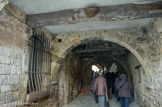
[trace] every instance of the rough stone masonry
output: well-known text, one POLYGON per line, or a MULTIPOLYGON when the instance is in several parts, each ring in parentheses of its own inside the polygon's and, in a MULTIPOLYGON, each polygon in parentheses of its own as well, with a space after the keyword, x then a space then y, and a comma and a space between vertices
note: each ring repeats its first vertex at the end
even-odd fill
MULTIPOLYGON (((30 34, 30 28, 21 21, 14 16, 8 13, 14 10, 17 14, 14 15, 18 15, 18 13, 20 17, 24 17, 24 13, 15 8, 11 8, 10 6, 6 6, 1 12, 0 10, 0 104, 9 104, 22 99, 25 94, 22 95, 23 91, 22 92, 23 89, 21 84, 26 85, 21 82, 21 81, 25 79, 24 76, 26 69, 25 61, 26 57, 25 55, 27 50, 27 42, 30 34)), ((16 102, 15 105, 17 105, 16 102)))
POLYGON ((134 86, 135 96, 137 101, 140 105, 142 107, 159 107, 162 105, 161 96, 162 98, 161 87, 162 89, 161 82, 162 71, 161 66, 161 56, 162 58, 161 49, 162 45, 161 43, 162 37, 161 28, 162 26, 159 25, 162 19, 158 18, 160 19, 155 19, 153 24, 149 26, 148 27, 148 34, 146 35, 141 32, 142 31, 138 29, 120 30, 102 30, 85 32, 67 33, 69 34, 58 35, 52 42, 52 50, 53 55, 52 70, 53 77, 54 79, 56 74, 57 76, 57 68, 59 68, 60 64, 58 61, 60 61, 60 59, 65 57, 71 50, 80 44, 91 40, 104 40, 114 42, 126 47, 128 49, 135 55, 135 57, 131 56, 130 55, 128 59, 133 59, 130 61, 128 61, 132 67, 131 72, 133 76, 133 78, 136 78, 134 73, 135 69, 135 65, 133 61, 138 64, 142 64, 143 62, 142 68, 140 69, 142 81, 141 84, 134 80, 133 82, 134 86), (58 39, 62 39, 61 43, 56 40, 58 39), (123 43, 127 43, 124 46, 123 43), (139 54, 142 57, 138 57, 139 54), (61 49, 59 48, 62 47, 61 49))
MULTIPOLYGON (((144 35, 140 29, 118 30, 100 30, 96 31, 82 32, 70 33, 56 36, 55 38, 51 40, 52 45, 51 46, 52 56, 51 81, 58 83, 53 86, 52 90, 52 94, 50 98, 40 102, 39 103, 44 105, 48 107, 52 106, 57 107, 61 107, 65 104, 69 103, 75 97, 79 94, 80 90, 78 83, 81 81, 77 79, 79 74, 79 70, 75 67, 79 66, 79 62, 73 69, 72 66, 76 60, 72 60, 76 58, 73 55, 67 56, 71 51, 73 49, 80 44, 89 40, 103 40, 117 43, 123 46, 132 52, 133 55, 128 56, 136 62, 130 61, 132 75, 136 78, 134 74, 134 63, 138 63, 142 64, 142 68, 140 69, 142 77, 141 84, 133 80, 135 89, 136 99, 141 107, 162 107, 162 44, 162 17, 154 20, 152 24, 147 28, 149 33, 144 35), (74 61, 68 65, 67 70, 65 70, 65 61, 74 61), (62 42, 58 42, 58 39, 62 39, 62 42), (68 56, 70 60, 65 60, 68 56), (64 103, 60 102, 64 101, 64 103)), ((26 19, 26 15, 21 11, 14 7, 10 7, 8 4, 4 9, 0 11, 0 104, 7 104, 19 101, 25 102, 27 95, 27 87, 28 75, 24 72, 28 71, 28 57, 29 53, 28 48, 29 38, 32 34, 32 29, 25 24, 26 19)), ((1 8, 5 5, 0 5, 1 8)))

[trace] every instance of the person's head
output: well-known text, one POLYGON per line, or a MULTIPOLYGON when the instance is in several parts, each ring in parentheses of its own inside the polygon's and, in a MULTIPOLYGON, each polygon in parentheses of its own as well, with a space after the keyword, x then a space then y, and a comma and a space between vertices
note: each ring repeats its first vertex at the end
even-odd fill
POLYGON ((121 74, 120 77, 121 81, 123 79, 126 79, 126 75, 125 74, 121 74))
POLYGON ((102 76, 103 74, 103 72, 99 72, 101 71, 98 72, 99 76, 102 76))

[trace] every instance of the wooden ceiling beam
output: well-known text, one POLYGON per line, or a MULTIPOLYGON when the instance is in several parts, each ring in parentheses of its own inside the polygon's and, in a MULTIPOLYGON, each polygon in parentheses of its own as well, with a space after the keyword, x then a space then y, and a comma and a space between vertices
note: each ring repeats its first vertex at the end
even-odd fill
POLYGON ((53 25, 70 24, 82 22, 95 21, 112 21, 128 19, 134 19, 147 18, 158 17, 162 17, 162 0, 161 2, 145 4, 126 4, 111 6, 98 7, 99 11, 98 14, 93 17, 88 17, 85 13, 84 8, 78 9, 65 10, 54 12, 38 14, 30 15, 27 16, 27 24, 32 27, 37 27, 53 25))
POLYGON ((115 51, 121 51, 119 52, 123 51, 127 51, 127 49, 123 48, 113 47, 115 48, 100 48, 92 49, 78 50, 74 50, 74 53, 87 53, 100 52, 109 52, 112 51, 110 52, 115 51))

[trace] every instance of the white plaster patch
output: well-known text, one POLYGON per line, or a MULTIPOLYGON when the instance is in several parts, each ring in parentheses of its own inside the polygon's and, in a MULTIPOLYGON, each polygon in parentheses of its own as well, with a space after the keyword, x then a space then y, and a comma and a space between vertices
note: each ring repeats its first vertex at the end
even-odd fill
POLYGON ((155 23, 155 27, 158 33, 161 33, 162 31, 162 18, 160 18, 156 20, 155 23))
POLYGON ((9 3, 9 0, 0 0, 0 12, 2 10, 5 5, 9 3))

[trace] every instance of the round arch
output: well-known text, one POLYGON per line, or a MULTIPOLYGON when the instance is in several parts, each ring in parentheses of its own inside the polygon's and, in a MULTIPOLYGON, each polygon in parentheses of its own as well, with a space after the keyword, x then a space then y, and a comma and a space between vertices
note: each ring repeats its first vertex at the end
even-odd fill
MULTIPOLYGON (((131 76, 131 74, 128 69, 129 69, 125 64, 121 62, 117 59, 114 57, 106 57, 112 59, 115 63, 119 65, 124 71, 124 74, 125 72, 128 76, 129 78, 131 76)), ((96 60, 96 58, 92 60, 88 60, 90 61, 84 66, 84 70, 87 66, 93 65, 97 65, 98 64, 103 66, 107 66, 105 64, 106 62, 105 61, 103 62, 98 63, 96 60)), ((131 80, 131 78, 130 78, 127 79, 131 80)), ((108 67, 107 70, 109 70, 108 67)), ((113 63, 112 62, 112 64, 113 64, 113 63)))
MULTIPOLYGON (((75 40, 75 42, 71 42, 70 45, 67 45, 64 50, 59 56, 62 58, 65 58, 66 55, 76 47, 83 43, 86 43, 87 41, 96 40, 101 40, 110 42, 115 43, 124 47, 130 51, 138 60, 142 66, 145 72, 148 71, 146 72, 150 71, 146 66, 145 62, 142 57, 135 49, 125 42, 120 40, 121 39, 114 38, 108 35, 104 35, 98 36, 96 38, 95 34, 94 36, 87 36, 82 38, 78 40, 75 40)), ((54 71, 52 71, 52 76, 53 75, 59 71, 57 71, 55 70, 55 73, 53 73, 54 71)), ((55 68, 56 64, 52 67, 55 68)), ((54 61, 57 62, 57 61, 58 60, 54 61)), ((77 37, 76 39, 78 39, 77 37)), ((57 68, 59 68, 58 66, 57 68)))

